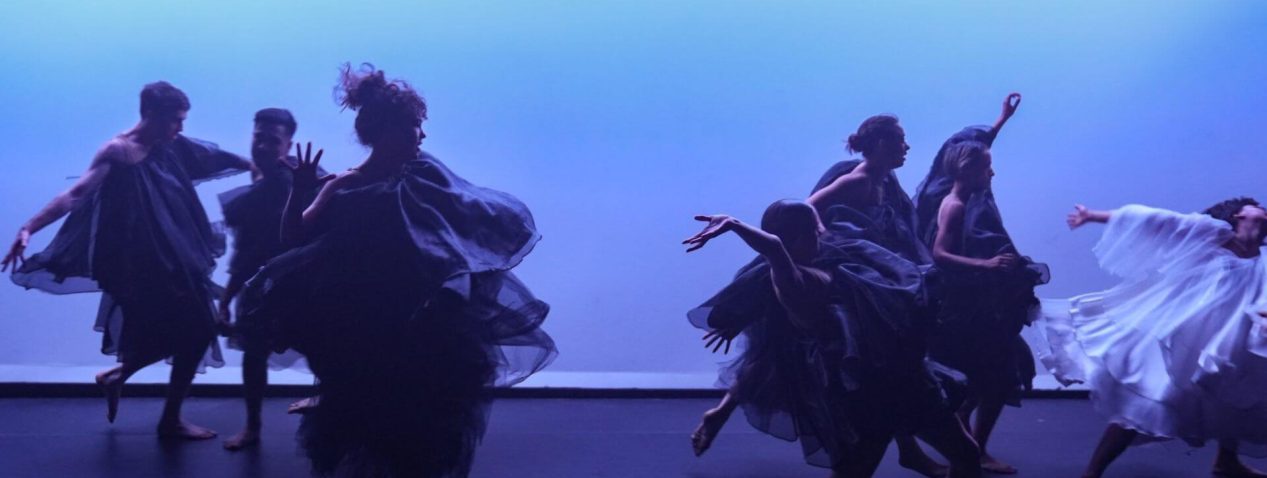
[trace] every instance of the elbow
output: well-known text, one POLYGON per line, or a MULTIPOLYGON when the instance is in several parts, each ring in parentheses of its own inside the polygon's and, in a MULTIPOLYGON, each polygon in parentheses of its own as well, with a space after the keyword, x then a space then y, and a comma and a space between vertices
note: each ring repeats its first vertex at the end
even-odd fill
POLYGON ((948 253, 943 249, 935 248, 932 253, 932 257, 935 265, 942 267, 952 266, 955 262, 952 255, 948 253))

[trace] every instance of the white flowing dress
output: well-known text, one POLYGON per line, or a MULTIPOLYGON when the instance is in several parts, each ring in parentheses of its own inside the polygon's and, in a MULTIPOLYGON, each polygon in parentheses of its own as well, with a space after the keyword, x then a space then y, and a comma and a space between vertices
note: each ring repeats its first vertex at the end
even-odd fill
POLYGON ((1039 354, 1043 362, 1062 383, 1087 383, 1095 408, 1112 422, 1143 433, 1144 442, 1150 439, 1181 439, 1197 447, 1208 440, 1232 440, 1267 446, 1267 339, 1263 321, 1255 312, 1263 307, 1265 262, 1262 258, 1241 258, 1222 246, 1234 235, 1229 223, 1201 214, 1183 214, 1131 204, 1114 211, 1095 250, 1102 268, 1123 280, 1111 289, 1064 300, 1043 300, 1043 328, 1050 347, 1039 354))

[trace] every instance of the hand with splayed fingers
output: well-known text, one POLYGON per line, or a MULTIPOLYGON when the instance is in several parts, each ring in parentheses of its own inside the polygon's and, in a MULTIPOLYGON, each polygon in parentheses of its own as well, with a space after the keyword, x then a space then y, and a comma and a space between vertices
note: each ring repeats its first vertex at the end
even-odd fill
POLYGON ((711 330, 704 335, 702 340, 706 341, 705 348, 711 348, 713 353, 716 353, 724 348, 723 354, 728 354, 732 343, 742 330, 738 328, 721 328, 711 330))
POLYGON ((681 242, 689 246, 686 252, 691 252, 700 249, 710 240, 726 232, 730 231, 736 221, 734 218, 726 215, 696 215, 695 220, 708 223, 702 231, 681 242))
POLYGON ((26 248, 28 247, 31 235, 29 230, 23 227, 19 231, 9 251, 4 258, 2 263, 0 263, 0 272, 10 271, 10 267, 14 272, 24 264, 26 260, 24 254, 26 248))
POLYGON ((297 162, 294 166, 279 158, 280 163, 291 170, 293 174, 293 188, 302 191, 312 191, 323 185, 337 176, 332 173, 318 178, 319 165, 324 149, 319 149, 314 158, 311 142, 307 142, 306 153, 299 144, 295 144, 297 162))

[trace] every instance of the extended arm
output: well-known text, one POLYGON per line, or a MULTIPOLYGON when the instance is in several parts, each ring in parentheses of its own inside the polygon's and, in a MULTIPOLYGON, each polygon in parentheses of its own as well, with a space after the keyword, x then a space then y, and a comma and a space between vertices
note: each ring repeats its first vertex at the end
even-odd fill
POLYGON ((114 155, 119 154, 118 146, 110 143, 97 153, 86 172, 70 188, 56 196, 24 224, 20 228, 10 249, 0 265, 0 271, 4 271, 11 267, 18 268, 25 260, 23 255, 31 236, 35 233, 69 213, 82 201, 93 196, 99 189, 110 170, 114 155))
POLYGON ((1066 221, 1070 229, 1076 229, 1084 224, 1089 222, 1100 223, 1107 223, 1111 216, 1111 211, 1091 210, 1080 204, 1076 204, 1075 211, 1068 215, 1066 221))

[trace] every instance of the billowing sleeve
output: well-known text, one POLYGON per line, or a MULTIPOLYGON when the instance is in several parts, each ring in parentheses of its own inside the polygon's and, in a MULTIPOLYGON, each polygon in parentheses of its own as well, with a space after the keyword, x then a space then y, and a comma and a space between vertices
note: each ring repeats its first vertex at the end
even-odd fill
POLYGON ((1127 205, 1112 212, 1102 237, 1093 249, 1103 270, 1123 278, 1137 278, 1176 267, 1186 267, 1196 260, 1200 260, 1230 239, 1233 233, 1229 224, 1206 215, 1197 213, 1183 214, 1167 210, 1138 205, 1127 205))
POLYGON ((250 170, 244 166, 250 162, 239 156, 222 150, 214 143, 182 136, 178 136, 175 141, 174 148, 192 182, 197 183, 223 178, 250 170))

